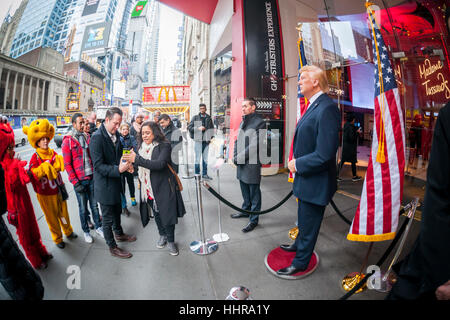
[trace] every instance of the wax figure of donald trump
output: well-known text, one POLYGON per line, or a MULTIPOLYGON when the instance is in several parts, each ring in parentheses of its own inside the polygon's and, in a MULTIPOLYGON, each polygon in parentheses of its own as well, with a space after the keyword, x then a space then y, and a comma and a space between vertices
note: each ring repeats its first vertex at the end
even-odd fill
POLYGON ((300 78, 299 83, 301 92, 308 101, 308 107, 305 113, 297 124, 293 144, 293 158, 288 164, 289 170, 294 174, 293 193, 298 199, 298 218, 299 234, 293 244, 280 246, 284 251, 297 252, 290 265, 277 271, 277 275, 301 277, 313 272, 317 265, 317 258, 310 264, 319 232, 325 209, 332 198, 337 188, 336 175, 336 154, 339 143, 339 130, 341 122, 339 109, 332 99, 327 95, 328 85, 325 72, 317 66, 304 66, 300 71, 300 78))

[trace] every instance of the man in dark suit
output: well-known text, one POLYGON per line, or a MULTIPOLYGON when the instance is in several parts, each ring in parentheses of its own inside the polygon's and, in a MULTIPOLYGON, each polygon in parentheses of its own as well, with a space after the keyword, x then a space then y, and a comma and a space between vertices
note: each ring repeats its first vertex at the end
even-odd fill
POLYGON ((118 107, 113 107, 107 110, 104 123, 99 128, 92 136, 90 144, 90 151, 94 169, 94 192, 96 200, 100 203, 103 220, 103 227, 104 237, 112 255, 121 258, 129 258, 133 255, 131 253, 118 247, 114 239, 113 230, 115 234, 115 239, 120 242, 131 242, 136 241, 136 237, 124 234, 121 225, 121 219, 120 217, 122 210, 120 193, 122 192, 121 173, 132 170, 132 165, 121 159, 122 155, 122 147, 119 134, 118 129, 122 121, 122 112, 118 107))
MULTIPOLYGON (((240 183, 241 191, 244 201, 241 209, 253 211, 261 211, 261 193, 260 189, 261 173, 261 163, 259 157, 259 130, 265 128, 265 122, 259 115, 255 113, 256 109, 256 101, 250 98, 245 98, 242 103, 243 120, 240 125, 238 136, 234 145, 234 152, 233 163, 237 165, 237 178, 240 183)), ((236 213, 231 215, 232 218, 249 217, 249 222, 242 230, 244 233, 252 231, 257 225, 259 220, 259 215, 255 214, 236 213)))
POLYGON ((308 268, 319 232, 325 209, 337 189, 336 174, 336 154, 339 142, 340 114, 336 105, 326 93, 329 89, 325 72, 316 66, 305 66, 300 71, 300 78, 299 83, 302 93, 309 102, 308 109, 297 124, 294 139, 293 155, 294 159, 288 162, 288 169, 294 174, 293 193, 298 199, 298 218, 299 234, 292 245, 280 245, 284 251, 295 251, 296 255, 290 265, 277 271, 280 276, 305 275, 311 273, 315 268, 308 268))

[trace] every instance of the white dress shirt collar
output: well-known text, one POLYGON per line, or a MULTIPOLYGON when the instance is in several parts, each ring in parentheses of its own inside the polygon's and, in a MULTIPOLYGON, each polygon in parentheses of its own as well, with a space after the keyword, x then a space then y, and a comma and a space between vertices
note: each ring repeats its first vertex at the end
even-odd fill
POLYGON ((315 99, 316 101, 318 97, 324 93, 321 89, 320 91, 313 95, 309 100, 309 106, 311 106, 315 101, 315 99))

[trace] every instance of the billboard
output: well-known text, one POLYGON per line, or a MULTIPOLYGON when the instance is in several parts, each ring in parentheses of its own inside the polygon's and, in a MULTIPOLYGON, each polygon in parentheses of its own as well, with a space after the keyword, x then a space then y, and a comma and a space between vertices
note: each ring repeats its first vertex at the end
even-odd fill
POLYGON ((142 14, 146 5, 147 5, 148 1, 139 1, 136 5, 132 12, 131 17, 140 17, 142 14))
POLYGON ((86 0, 86 1, 83 12, 82 11, 82 16, 85 16, 96 13, 100 0, 86 0))
POLYGON ((120 98, 123 99, 125 98, 126 87, 126 83, 127 82, 123 81, 114 80, 113 85, 113 93, 114 97, 120 98))
POLYGON ((190 86, 152 86, 148 87, 144 87, 143 102, 147 104, 158 104, 171 103, 169 104, 178 103, 190 103, 190 86))
POLYGON ((94 49, 103 48, 107 47, 109 39, 111 28, 111 21, 109 22, 103 22, 95 24, 90 25, 85 28, 81 51, 85 51, 94 49))
POLYGON ((67 99, 66 110, 66 112, 76 112, 80 111, 78 95, 77 93, 72 93, 71 95, 70 93, 67 99))

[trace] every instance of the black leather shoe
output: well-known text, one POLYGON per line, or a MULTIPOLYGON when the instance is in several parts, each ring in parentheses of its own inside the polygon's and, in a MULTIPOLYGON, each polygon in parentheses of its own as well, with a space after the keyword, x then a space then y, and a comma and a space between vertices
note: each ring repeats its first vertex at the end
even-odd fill
POLYGON ((307 269, 297 268, 291 264, 290 266, 281 269, 277 271, 277 275, 284 276, 290 276, 295 274, 306 270, 307 269))
POLYGON ((234 219, 239 218, 248 218, 249 216, 249 214, 238 212, 239 213, 231 214, 230 217, 234 219))
POLYGON ((296 252, 297 250, 297 249, 294 245, 294 244, 289 245, 285 244, 281 244, 283 245, 279 245, 281 246, 279 247, 285 251, 290 252, 296 252))
POLYGON ((251 231, 258 225, 255 223, 249 222, 242 230, 242 232, 246 233, 251 231))

